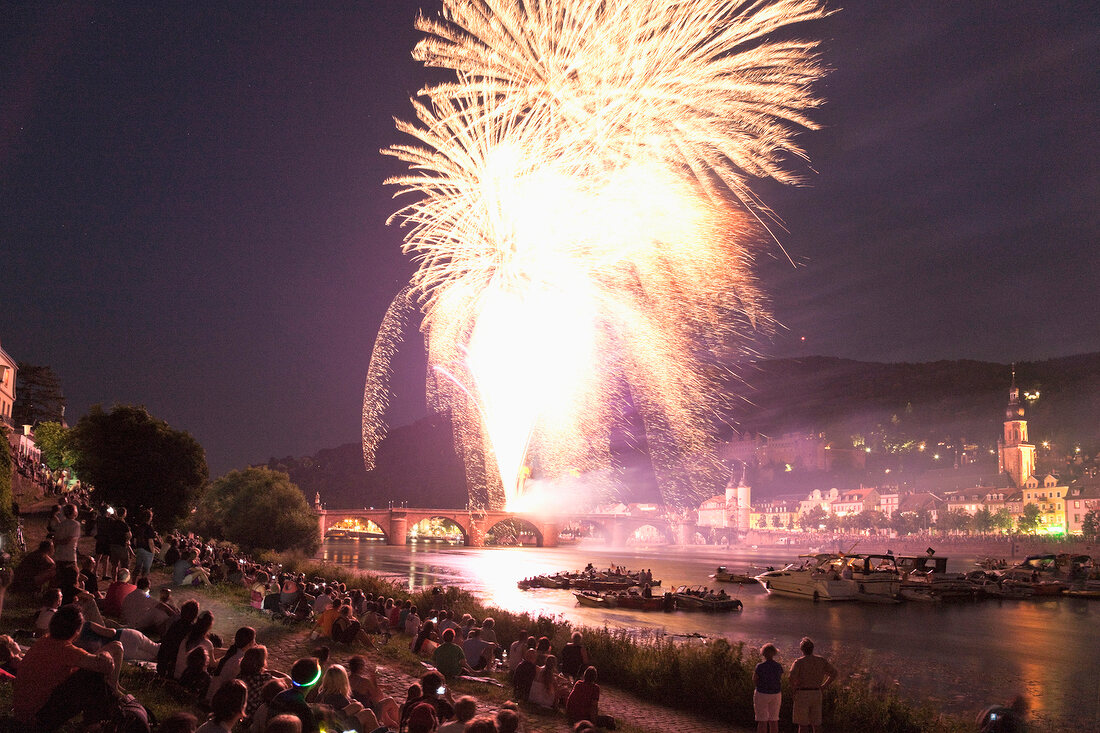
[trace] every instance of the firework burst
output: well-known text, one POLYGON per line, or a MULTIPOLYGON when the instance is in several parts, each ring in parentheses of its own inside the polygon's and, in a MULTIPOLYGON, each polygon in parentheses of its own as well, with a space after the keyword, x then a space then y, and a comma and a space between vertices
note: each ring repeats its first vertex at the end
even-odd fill
MULTIPOLYGON (((419 263, 408 292, 394 302, 419 304, 431 371, 428 390, 432 406, 451 412, 474 503, 498 506, 520 502, 528 464, 546 477, 605 468, 609 462, 609 437, 623 396, 640 412, 665 502, 676 506, 698 499, 690 464, 712 454, 721 397, 721 356, 749 330, 768 328, 767 308, 750 270, 752 248, 770 213, 748 187, 754 177, 797 182, 784 163, 805 154, 794 140, 798 129, 815 127, 805 112, 818 104, 809 87, 823 72, 812 43, 776 38, 782 27, 827 14, 818 1, 740 2, 704 0, 445 0, 441 18, 419 18, 416 27, 426 35, 413 52, 422 63, 455 71, 454 80, 424 88, 414 106, 416 122, 398 122, 398 128, 417 142, 384 150, 407 164, 409 172, 388 181, 412 199, 392 217, 408 228, 403 249, 419 263)), ((385 375, 393 344, 392 308, 375 348, 364 403, 364 451, 369 463, 380 435, 385 375)))

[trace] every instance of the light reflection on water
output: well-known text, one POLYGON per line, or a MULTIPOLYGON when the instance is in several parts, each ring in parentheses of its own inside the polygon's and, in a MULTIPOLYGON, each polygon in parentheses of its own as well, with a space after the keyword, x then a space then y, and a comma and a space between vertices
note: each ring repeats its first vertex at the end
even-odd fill
MULTIPOLYGON (((474 548, 424 543, 401 548, 366 541, 329 540, 320 555, 328 561, 396 578, 416 589, 437 585, 460 585, 492 605, 513 611, 558 615, 580 624, 720 636, 755 647, 770 641, 776 644, 786 666, 798 655, 797 646, 802 635, 814 637, 819 650, 847 669, 860 669, 915 698, 928 699, 950 712, 974 712, 993 702, 1004 702, 1019 690, 1028 692, 1039 729, 1100 732, 1100 682, 1094 672, 1100 651, 1100 602, 1064 598, 1044 601, 882 605, 811 603, 797 599, 770 597, 757 585, 728 589, 746 604, 740 614, 644 613, 579 607, 569 591, 544 589, 519 591, 515 582, 530 575, 583 568, 589 561, 602 568, 613 562, 635 569, 650 568, 666 590, 679 584, 713 584, 709 576, 720 563, 739 570, 750 565, 778 567, 794 558, 781 550, 734 549, 727 553, 693 553, 630 549, 611 551, 600 546, 545 548, 474 548)), ((971 570, 974 558, 951 558, 951 571, 971 570)))

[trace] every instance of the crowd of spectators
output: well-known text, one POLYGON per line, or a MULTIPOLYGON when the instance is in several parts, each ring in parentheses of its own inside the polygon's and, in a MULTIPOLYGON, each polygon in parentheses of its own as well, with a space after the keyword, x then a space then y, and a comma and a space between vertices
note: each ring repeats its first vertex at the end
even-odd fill
POLYGON ((365 733, 506 732, 522 730, 521 705, 511 702, 492 714, 478 714, 479 701, 469 696, 453 697, 449 681, 461 676, 509 675, 516 702, 561 711, 580 727, 597 723, 609 729, 614 722, 598 713, 599 687, 578 634, 562 650, 560 668, 547 640, 521 635, 507 650, 498 638, 493 619, 453 614, 442 608, 419 609, 410 601, 377 595, 338 582, 287 571, 277 564, 259 562, 223 546, 177 532, 161 538, 154 529, 152 511, 141 510, 133 524, 124 508, 95 507, 84 490, 67 493, 50 514, 47 537, 0 581, 36 599, 38 609, 25 629, 0 639, 0 674, 13 679, 13 713, 18 725, 34 731, 53 731, 82 713, 85 721, 127 721, 133 731, 148 727, 148 715, 139 702, 119 689, 119 674, 124 662, 145 666, 208 719, 199 727, 199 716, 182 713, 160 723, 158 730, 180 733, 353 730, 365 733), (320 646, 284 671, 268 667, 268 649, 257 641, 254 628, 241 626, 226 646, 214 631, 214 613, 193 599, 177 605, 172 596, 174 588, 224 583, 245 588, 254 610, 311 629, 310 638, 348 652, 342 663, 334 663, 329 646, 320 646), (402 636, 431 669, 398 700, 380 683, 376 668, 362 653, 395 636, 402 636), (162 565, 172 581, 159 589, 151 586, 150 571, 162 565), (79 552, 81 536, 95 537, 91 554, 79 552))

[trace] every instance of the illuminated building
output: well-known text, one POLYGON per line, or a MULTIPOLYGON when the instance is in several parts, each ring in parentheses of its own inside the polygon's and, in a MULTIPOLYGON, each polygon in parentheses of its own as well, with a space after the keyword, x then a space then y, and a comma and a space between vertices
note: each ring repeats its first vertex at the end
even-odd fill
POLYGON ((17 370, 17 363, 0 347, 0 422, 12 427, 11 419, 13 404, 16 398, 15 389, 17 370))

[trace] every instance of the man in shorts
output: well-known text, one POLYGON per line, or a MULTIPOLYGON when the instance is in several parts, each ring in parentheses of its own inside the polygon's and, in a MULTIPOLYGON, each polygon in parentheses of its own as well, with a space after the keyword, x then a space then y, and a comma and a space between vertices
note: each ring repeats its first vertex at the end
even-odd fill
POLYGON ((805 637, 801 640, 800 649, 803 655, 792 664, 790 671, 790 680, 793 696, 792 722, 798 726, 799 733, 817 733, 822 723, 822 690, 836 680, 838 673, 835 667, 823 657, 814 655, 814 643, 810 638, 805 637))

